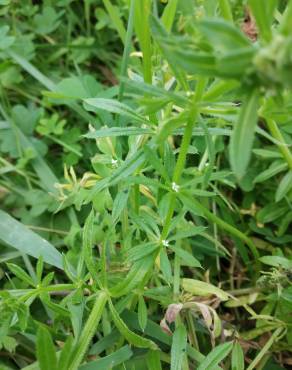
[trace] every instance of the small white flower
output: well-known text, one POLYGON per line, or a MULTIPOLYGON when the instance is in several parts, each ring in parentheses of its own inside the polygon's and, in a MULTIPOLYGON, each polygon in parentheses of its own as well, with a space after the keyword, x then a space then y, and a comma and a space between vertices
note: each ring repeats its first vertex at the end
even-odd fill
POLYGON ((175 192, 179 192, 180 186, 179 188, 179 184, 178 186, 175 182, 172 182, 172 190, 175 192))
POLYGON ((111 163, 112 163, 113 166, 116 166, 118 162, 118 160, 112 159, 111 163))
POLYGON ((166 247, 170 246, 169 245, 169 241, 167 240, 162 240, 162 245, 166 247))

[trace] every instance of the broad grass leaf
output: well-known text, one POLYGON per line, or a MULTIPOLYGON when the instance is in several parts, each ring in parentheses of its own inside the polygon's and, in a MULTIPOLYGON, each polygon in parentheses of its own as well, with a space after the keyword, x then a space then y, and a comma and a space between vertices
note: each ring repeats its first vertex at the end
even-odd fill
MULTIPOLYGON (((55 83, 46 76, 27 60, 17 53, 11 50, 10 49, 8 53, 11 58, 34 78, 41 84, 51 91, 55 91, 56 87, 55 83)), ((91 120, 91 115, 89 114, 77 104, 73 102, 72 103, 68 103, 67 105, 76 112, 87 122, 91 120)))
POLYGON ((220 345, 214 348, 206 357, 200 364, 197 369, 198 370, 207 370, 205 369, 211 370, 215 369, 215 368, 224 358, 228 356, 228 355, 231 351, 233 346, 233 342, 227 342, 225 343, 220 345))
POLYGON ((231 369, 232 370, 244 370, 244 354, 242 349, 239 343, 237 342, 235 342, 232 350, 231 369))
POLYGON ((276 202, 278 202, 284 198, 289 192, 292 188, 292 170, 291 170, 286 173, 286 174, 281 180, 276 192, 275 198, 276 202))
POLYGON ((186 352, 187 340, 187 333, 186 329, 184 325, 180 324, 176 329, 174 333, 172 338, 171 355, 171 365, 170 369, 173 370, 181 370, 186 352))
POLYGON ((199 280, 193 279, 185 278, 183 279, 182 280, 182 286, 185 291, 194 295, 203 296, 213 295, 217 296, 220 300, 225 301, 229 299, 229 295, 223 291, 223 290, 211 284, 199 280))
POLYGON ((42 256, 44 262, 56 267, 63 269, 62 258, 61 254, 57 250, 54 246, 44 239, 13 218, 8 214, 0 209, 0 240, 23 253, 27 254, 33 257, 38 258, 42 256))
POLYGON ((37 333, 37 339, 36 344, 37 352, 37 356, 39 363, 40 370, 58 370, 57 366, 57 362, 56 349, 55 349, 51 335, 48 330, 44 327, 40 326, 37 333))
POLYGON ((230 148, 229 153, 231 166, 237 178, 240 179, 244 176, 245 172, 250 160, 255 130, 257 123, 258 118, 257 113, 259 101, 259 94, 257 89, 253 89, 247 96, 241 108, 238 120, 235 125, 231 138, 230 143, 230 148))
POLYGON ((116 326, 122 335, 127 341, 135 346, 140 348, 144 348, 157 349, 157 347, 155 343, 148 339, 142 337, 131 331, 124 322, 119 315, 114 306, 111 300, 110 299, 109 304, 109 305, 113 320, 116 326))

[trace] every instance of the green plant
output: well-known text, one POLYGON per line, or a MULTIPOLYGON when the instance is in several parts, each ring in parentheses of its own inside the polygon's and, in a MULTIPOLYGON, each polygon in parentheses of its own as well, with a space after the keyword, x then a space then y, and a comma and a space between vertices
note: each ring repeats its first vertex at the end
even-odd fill
POLYGON ((0 359, 2 368, 47 369, 172 369, 280 369, 288 363, 291 352, 291 283, 292 261, 288 246, 292 239, 289 229, 291 221, 292 170, 290 106, 291 90, 291 2, 274 0, 261 7, 260 1, 170 0, 166 2, 150 0, 110 1, 45 1, 42 7, 28 1, 21 7, 13 2, 4 3, 1 10, 7 23, 0 28, 1 90, 0 186, 3 208, 0 212, 0 239, 3 244, 0 303, 1 317, 0 345, 5 357, 0 359), (246 10, 258 40, 251 40, 241 27, 246 10))

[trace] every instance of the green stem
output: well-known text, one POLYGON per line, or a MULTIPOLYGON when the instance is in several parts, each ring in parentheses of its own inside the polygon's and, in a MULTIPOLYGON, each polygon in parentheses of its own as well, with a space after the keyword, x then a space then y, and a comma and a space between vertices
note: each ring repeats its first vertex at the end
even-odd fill
MULTIPOLYGON (((197 113, 197 109, 193 109, 191 113, 184 133, 180 151, 179 155, 174 171, 173 177, 173 181, 174 185, 178 184, 180 180, 182 172, 184 168, 186 160, 186 157, 191 140, 192 136, 192 131, 197 113)), ((163 228, 161 235, 162 240, 166 238, 169 232, 172 217, 174 212, 176 196, 174 192, 171 195, 169 203, 168 210, 163 228)))
POLYGON ((282 18, 282 21, 280 25, 280 30, 283 35, 288 36, 290 33, 291 35, 291 27, 292 9, 292 1, 288 2, 288 3, 282 18))
POLYGON ((276 140, 278 144, 277 145, 287 163, 288 163, 289 168, 292 169, 292 154, 289 149, 286 143, 285 142, 281 132, 278 127, 277 123, 274 120, 270 119, 266 119, 266 122, 270 132, 274 139, 276 139, 276 140))
MULTIPOLYGON (((203 78, 198 81, 192 103, 192 106, 187 124, 184 133, 179 154, 174 171, 173 177, 172 181, 174 185, 178 185, 180 181, 182 173, 184 169, 188 150, 191 140, 193 127, 195 123, 198 114, 197 103, 202 97, 207 80, 203 78)), ((162 240, 166 239, 167 235, 168 235, 170 226, 174 211, 175 206, 176 194, 173 192, 170 198, 168 209, 164 225, 162 230, 161 237, 162 240)))
MULTIPOLYGON (((129 57, 131 49, 131 44, 133 32, 134 18, 135 0, 131 0, 130 8, 129 17, 126 36, 125 42, 125 46, 124 48, 120 76, 122 77, 126 76, 129 57)), ((118 100, 121 101, 123 97, 124 91, 124 83, 122 82, 121 81, 120 85, 118 97, 118 100)))
MULTIPOLYGON (((131 0, 129 16, 126 36, 125 43, 123 54, 121 70, 120 76, 122 77, 126 76, 129 57, 131 49, 132 36, 133 34, 134 20, 135 0, 131 0)), ((127 209, 124 209, 122 213, 122 219, 121 219, 123 239, 125 240, 126 235, 128 230, 128 214, 127 209)), ((124 82, 120 82, 120 83, 118 98, 120 102, 123 98, 125 86, 124 88, 124 82)), ((119 118, 118 116, 116 120, 117 126, 119 126, 119 118)))
POLYGON ((87 350, 89 344, 92 338, 95 333, 103 312, 103 310, 109 296, 104 292, 100 292, 97 298, 89 316, 85 325, 78 341, 75 346, 75 348, 73 351, 71 361, 68 370, 77 370, 82 361, 87 350))

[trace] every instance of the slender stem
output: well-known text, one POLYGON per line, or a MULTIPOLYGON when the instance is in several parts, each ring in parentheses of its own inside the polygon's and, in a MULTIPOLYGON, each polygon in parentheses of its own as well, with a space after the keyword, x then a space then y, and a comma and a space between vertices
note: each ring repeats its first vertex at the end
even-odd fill
POLYGON ((263 347, 256 357, 251 363, 248 367, 247 370, 251 370, 254 369, 264 356, 272 345, 277 339, 280 334, 283 331, 283 327, 277 328, 270 338, 263 347))
POLYGON ((245 242, 246 244, 250 249, 252 253, 256 260, 259 258, 259 254, 257 249, 256 247, 250 238, 240 231, 226 222, 221 219, 208 210, 208 209, 201 205, 201 203, 195 199, 191 199, 195 207, 199 209, 205 216, 207 218, 218 225, 220 227, 224 230, 228 231, 231 234, 245 242))
POLYGON ((277 145, 288 165, 291 170, 292 168, 292 154, 289 148, 285 142, 281 132, 277 124, 274 120, 270 119, 266 119, 266 122, 270 132, 273 137, 277 141, 277 145))
MULTIPOLYGON (((187 124, 184 133, 179 154, 174 171, 173 178, 172 182, 176 185, 178 185, 180 181, 181 176, 185 166, 186 158, 188 150, 191 140, 193 127, 195 123, 198 114, 197 103, 202 97, 204 89, 206 85, 207 79, 203 78, 198 81, 192 103, 192 106, 187 124)), ((162 240, 166 239, 167 235, 168 235, 172 217, 174 212, 176 196, 176 194, 172 193, 170 198, 168 210, 164 225, 162 230, 161 237, 162 240)))
MULTIPOLYGON (((133 32, 134 24, 134 16, 135 4, 135 0, 131 0, 129 16, 127 30, 123 55, 120 76, 122 77, 126 76, 129 57, 131 49, 131 44, 133 32)), ((122 213, 122 219, 121 219, 123 239, 125 239, 127 231, 128 231, 128 213, 126 208, 125 208, 122 213)), ((123 82, 120 82, 119 92, 118 97, 119 102, 123 99, 124 91, 125 87, 123 82)), ((118 127, 119 125, 119 115, 116 119, 116 123, 118 127)))
POLYGON ((222 16, 225 20, 233 22, 233 19, 231 7, 229 1, 230 0, 219 0, 219 4, 220 10, 222 16))

